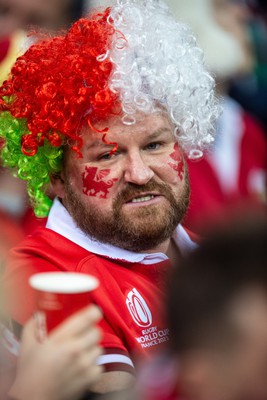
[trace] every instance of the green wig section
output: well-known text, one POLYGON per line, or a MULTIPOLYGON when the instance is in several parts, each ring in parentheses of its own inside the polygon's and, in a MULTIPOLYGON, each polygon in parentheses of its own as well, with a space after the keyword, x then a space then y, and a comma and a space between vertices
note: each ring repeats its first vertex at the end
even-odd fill
POLYGON ((51 174, 58 173, 61 169, 62 151, 62 147, 57 147, 53 146, 45 139, 43 146, 38 147, 38 152, 32 156, 22 154, 21 137, 30 133, 25 119, 16 119, 8 111, 0 113, 0 137, 4 139, 4 143, 1 152, 1 156, 4 166, 9 167, 15 176, 27 181, 27 188, 30 199, 33 205, 34 210, 36 217, 46 217, 50 209, 52 202, 45 192, 50 181, 51 174))

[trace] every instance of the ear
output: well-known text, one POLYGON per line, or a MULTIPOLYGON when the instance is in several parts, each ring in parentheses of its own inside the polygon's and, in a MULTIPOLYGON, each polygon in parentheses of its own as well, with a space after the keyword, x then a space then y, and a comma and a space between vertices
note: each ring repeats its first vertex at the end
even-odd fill
POLYGON ((51 185, 54 195, 62 199, 65 197, 65 184, 62 172, 61 172, 51 175, 50 179, 51 185))

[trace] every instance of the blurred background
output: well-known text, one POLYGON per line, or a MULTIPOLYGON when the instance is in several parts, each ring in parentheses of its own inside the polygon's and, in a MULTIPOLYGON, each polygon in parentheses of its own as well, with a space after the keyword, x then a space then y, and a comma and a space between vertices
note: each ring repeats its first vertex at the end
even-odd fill
POLYGON ((177 19, 190 25, 196 35, 199 45, 204 51, 204 58, 209 69, 215 79, 217 93, 223 112, 217 123, 217 133, 214 145, 210 152, 199 162, 188 161, 191 186, 191 198, 189 210, 184 223, 192 230, 203 234, 210 227, 232 218, 233 213, 245 213, 249 210, 260 210, 266 213, 267 129, 266 119, 267 115, 267 29, 266 20, 267 6, 266 1, 248 0, 167 0, 177 19))
MULTIPOLYGON (((0 0, 0 84, 6 79, 11 68, 17 57, 26 50, 33 40, 27 34, 36 28, 53 33, 55 31, 69 27, 71 23, 77 20, 88 9, 89 3, 82 0, 0 0)), ((45 224, 45 219, 37 219, 34 215, 32 210, 29 206, 25 183, 19 179, 12 176, 10 172, 2 166, 0 160, 0 264, 4 259, 7 250, 21 240, 23 236, 29 233, 38 226, 45 224)))

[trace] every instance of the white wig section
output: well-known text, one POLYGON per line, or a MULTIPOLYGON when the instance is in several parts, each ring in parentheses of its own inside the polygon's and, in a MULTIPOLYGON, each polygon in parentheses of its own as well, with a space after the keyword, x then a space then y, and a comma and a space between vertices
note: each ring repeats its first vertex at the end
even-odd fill
POLYGON ((229 79, 241 71, 245 61, 245 55, 240 43, 235 36, 221 27, 217 22, 214 15, 215 12, 213 4, 213 0, 167 0, 177 19, 181 20, 190 25, 196 36, 199 44, 202 48, 205 56, 205 60, 210 71, 212 71, 218 79, 229 79))
POLYGON ((171 15, 168 8, 163 2, 150 0, 143 1, 133 0, 117 0, 117 4, 111 8, 109 22, 121 33, 114 36, 112 47, 109 53, 100 57, 109 57, 114 64, 114 70, 109 84, 111 89, 120 94, 124 114, 123 122, 128 125, 135 123, 135 112, 140 111, 147 113, 156 112, 164 106, 175 126, 174 135, 191 159, 202 156, 202 150, 212 142, 215 132, 214 123, 219 113, 217 102, 214 96, 214 80, 205 68, 203 60, 203 53, 197 45, 191 30, 184 24, 178 22, 171 15))

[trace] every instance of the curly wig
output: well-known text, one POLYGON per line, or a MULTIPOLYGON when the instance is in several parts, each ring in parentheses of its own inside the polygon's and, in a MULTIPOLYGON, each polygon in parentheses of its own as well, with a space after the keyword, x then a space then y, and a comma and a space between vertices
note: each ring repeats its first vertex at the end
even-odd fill
MULTIPOLYGON (((196 158, 202 155, 202 150, 213 141, 214 124, 219 112, 214 92, 214 80, 206 70, 203 60, 203 56, 190 29, 173 18, 165 4, 159 1, 117 0, 117 4, 102 11, 95 12, 79 20, 64 34, 40 39, 27 50, 15 63, 8 78, 0 88, 0 135, 4 140, 1 153, 4 165, 9 166, 19 177, 28 181, 28 191, 37 216, 46 216, 52 203, 45 193, 51 175, 60 172, 63 146, 66 142, 81 157, 82 140, 80 136, 81 126, 87 126, 96 131, 95 123, 116 114, 125 125, 135 124, 136 112, 152 113, 158 111, 160 106, 167 112, 175 127, 174 135, 190 158, 196 158)), ((100 132, 103 141, 107 142, 108 128, 100 132)))

